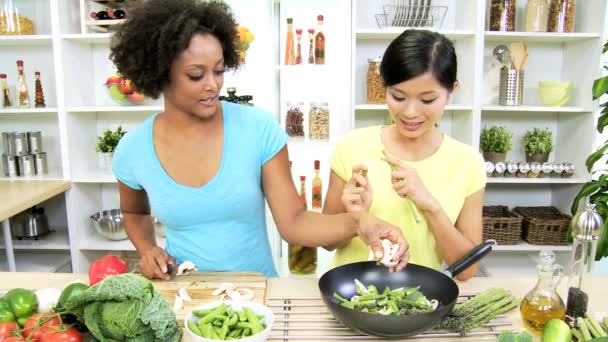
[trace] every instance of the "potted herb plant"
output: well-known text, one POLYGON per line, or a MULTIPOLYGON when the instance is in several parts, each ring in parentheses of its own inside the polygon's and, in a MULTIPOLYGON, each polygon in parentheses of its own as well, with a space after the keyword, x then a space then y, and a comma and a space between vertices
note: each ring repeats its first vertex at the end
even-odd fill
POLYGON ((505 126, 493 126, 489 128, 485 127, 481 130, 480 139, 480 148, 486 161, 490 161, 495 164, 498 162, 505 162, 507 153, 512 149, 512 134, 505 126))
POLYGON ((552 136, 552 132, 547 128, 544 129, 534 128, 525 132, 523 139, 523 145, 526 157, 526 162, 530 163, 534 162, 543 163, 548 161, 549 155, 553 150, 554 148, 552 136))
POLYGON ((122 126, 118 126, 115 132, 109 129, 105 129, 102 135, 97 137, 96 150, 98 152, 100 167, 106 171, 110 171, 111 169, 113 153, 119 141, 124 135, 127 132, 122 130, 122 126))
MULTIPOLYGON (((573 216, 577 213, 580 200, 588 197, 589 203, 595 204, 595 209, 602 218, 604 222, 604 229, 600 241, 597 246, 595 257, 596 262, 600 260, 604 257, 608 256, 608 224, 608 173, 606 167, 606 157, 608 154, 608 140, 603 142, 600 147, 587 158, 586 163, 587 170, 591 173, 591 180, 583 186, 573 201, 571 208, 571 212, 573 216)), ((598 99, 602 96, 608 96, 608 75, 595 80, 592 89, 592 95, 594 100, 598 99)), ((597 130, 601 135, 604 129, 608 124, 608 100, 600 104, 601 112, 597 122, 597 130)), ((572 242, 572 228, 570 224, 568 232, 568 239, 572 242)), ((605 42, 603 49, 604 53, 608 51, 608 42, 605 42)))

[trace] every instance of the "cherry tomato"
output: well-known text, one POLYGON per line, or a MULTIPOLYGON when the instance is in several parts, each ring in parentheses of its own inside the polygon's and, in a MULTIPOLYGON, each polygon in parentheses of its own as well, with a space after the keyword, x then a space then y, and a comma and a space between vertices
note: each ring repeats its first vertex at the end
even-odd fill
POLYGON ((19 329, 19 328, 15 322, 1 322, 0 325, 0 339, 1 341, 3 337, 7 337, 11 336, 12 332, 19 329))
POLYGON ((43 333, 43 327, 52 327, 56 326, 58 327, 61 323, 57 314, 47 312, 45 313, 37 313, 31 316, 26 322, 24 326, 23 335, 26 337, 30 337, 32 340, 37 341, 39 340, 43 333), (36 327, 41 321, 45 321, 37 328, 36 327))
POLYGON ((72 327, 65 329, 60 329, 58 330, 52 327, 50 328, 46 328, 43 330, 44 334, 40 337, 40 342, 82 342, 83 340, 82 335, 76 328, 72 327))

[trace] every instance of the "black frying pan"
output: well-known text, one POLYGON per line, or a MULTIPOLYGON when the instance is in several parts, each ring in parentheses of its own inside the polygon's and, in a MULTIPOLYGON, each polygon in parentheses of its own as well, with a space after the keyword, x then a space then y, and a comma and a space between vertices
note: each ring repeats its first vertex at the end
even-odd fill
POLYGON ((480 259, 491 251, 495 242, 484 242, 473 249, 443 272, 415 264, 408 264, 401 272, 389 272, 386 266, 379 265, 374 261, 352 263, 337 267, 323 274, 319 281, 319 286, 324 303, 335 317, 345 325, 363 334, 391 338, 399 338, 411 336, 423 333, 435 327, 452 311, 459 294, 459 288, 452 278, 480 259), (374 284, 380 292, 387 286, 393 289, 401 287, 414 287, 420 285, 420 290, 429 300, 434 299, 439 301, 439 306, 434 312, 414 315, 382 315, 358 311, 341 306, 338 300, 333 297, 334 291, 347 299, 357 294, 355 288, 354 279, 358 279, 366 286, 374 284))

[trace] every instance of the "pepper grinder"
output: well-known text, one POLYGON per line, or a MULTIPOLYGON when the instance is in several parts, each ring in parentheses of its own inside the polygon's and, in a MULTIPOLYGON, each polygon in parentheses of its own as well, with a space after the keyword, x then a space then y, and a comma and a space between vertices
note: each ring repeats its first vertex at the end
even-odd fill
POLYGON ((587 204, 586 208, 574 217, 571 222, 573 238, 573 245, 569 278, 566 316, 565 321, 572 327, 578 327, 577 320, 581 319, 585 317, 585 313, 590 311, 588 294, 591 289, 597 245, 600 239, 604 225, 603 221, 599 214, 596 212, 594 204, 587 204))

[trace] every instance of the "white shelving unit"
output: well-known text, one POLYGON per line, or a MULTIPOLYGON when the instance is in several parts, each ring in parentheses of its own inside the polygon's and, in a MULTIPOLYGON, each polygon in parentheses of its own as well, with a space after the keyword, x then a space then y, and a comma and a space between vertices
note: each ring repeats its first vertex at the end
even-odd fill
MULTIPOLYGON (((606 1, 590 0, 577 2, 576 33, 486 32, 487 0, 434 0, 433 5, 449 7, 441 31, 453 40, 457 51, 460 89, 446 110, 439 127, 453 138, 478 147, 480 129, 485 125, 504 124, 514 132, 514 149, 509 155, 510 160, 523 160, 520 138, 529 126, 547 127, 553 132, 557 147, 550 160, 574 162, 576 172, 573 178, 488 178, 486 205, 502 204, 511 206, 552 205, 567 213, 574 196, 588 177, 584 167, 585 158, 593 150, 596 103, 590 100, 591 83, 600 75, 600 56, 606 23, 606 1), (529 57, 526 69, 524 105, 517 107, 498 107, 496 70, 491 51, 496 44, 525 40, 529 46, 529 57), (539 101, 537 85, 539 80, 570 80, 576 84, 572 99, 565 107, 545 107, 539 101)), ((49 157, 49 175, 37 179, 65 178, 73 182, 72 188, 66 192, 60 225, 67 226, 61 235, 35 242, 14 241, 18 270, 40 270, 39 262, 50 261, 44 270, 61 270, 64 255, 71 256, 71 268, 78 273, 86 271, 90 262, 103 254, 134 250, 130 241, 107 241, 96 233, 88 216, 100 210, 118 208, 119 202, 116 178, 99 168, 94 147, 96 138, 105 129, 122 125, 127 132, 163 108, 161 99, 138 106, 119 106, 110 99, 103 84, 114 69, 108 57, 111 33, 99 33, 86 25, 90 8, 87 0, 16 0, 21 12, 37 21, 37 34, 32 36, 0 36, 0 71, 9 74, 9 86, 15 90, 16 59, 24 59, 28 84, 33 92, 35 70, 41 70, 47 108, 17 109, 0 109, 0 131, 18 131, 43 130, 44 147, 49 157)), ((327 142, 292 138, 288 143, 296 185, 300 175, 306 175, 309 195, 314 159, 321 160, 321 175, 326 182, 329 174, 329 156, 337 139, 352 128, 383 123, 387 112, 385 105, 366 104, 367 58, 381 55, 392 39, 402 32, 401 28, 378 28, 373 14, 381 12, 382 1, 346 0, 327 1, 273 0, 229 0, 239 23, 253 30, 255 39, 247 53, 247 62, 236 74, 226 74, 224 88, 236 86, 239 94, 253 94, 255 105, 276 114, 277 119, 283 126, 287 101, 305 101, 305 131, 308 132, 308 102, 328 101, 330 111, 330 137, 327 142), (283 66, 286 18, 294 17, 294 28, 317 28, 317 14, 325 15, 324 32, 327 40, 325 65, 283 66)), ((512 246, 498 246, 483 267, 486 274, 504 274, 509 267, 520 267, 507 261, 512 257, 528 267, 534 263, 530 255, 548 247, 562 255, 569 253, 569 246, 535 246, 522 242, 512 246)), ((280 275, 286 275, 286 244, 281 241, 269 213, 267 218, 270 241, 280 275)), ((319 249, 319 275, 327 268, 332 254, 319 249)), ((517 8, 518 28, 524 12, 525 1, 520 1, 517 8)), ((302 38, 302 53, 308 54, 308 40, 302 38)))

